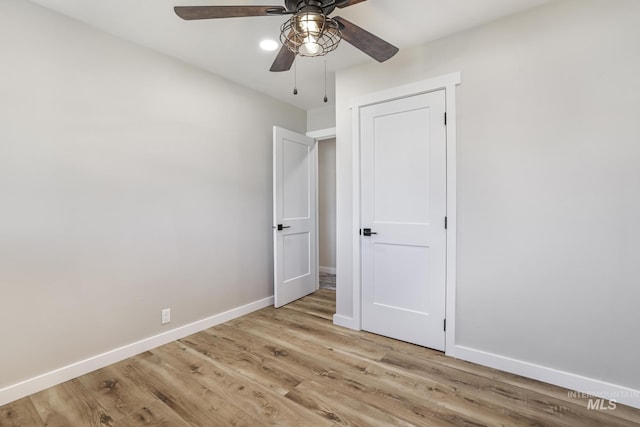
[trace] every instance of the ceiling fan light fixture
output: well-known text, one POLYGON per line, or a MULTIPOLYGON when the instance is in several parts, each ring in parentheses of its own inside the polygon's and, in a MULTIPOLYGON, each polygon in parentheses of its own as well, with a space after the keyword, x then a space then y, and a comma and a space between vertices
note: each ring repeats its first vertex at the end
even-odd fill
POLYGON ((336 49, 338 46, 342 37, 338 23, 320 12, 306 10, 296 13, 287 21, 282 25, 281 30, 280 38, 284 46, 297 55, 309 57, 323 56, 336 49))

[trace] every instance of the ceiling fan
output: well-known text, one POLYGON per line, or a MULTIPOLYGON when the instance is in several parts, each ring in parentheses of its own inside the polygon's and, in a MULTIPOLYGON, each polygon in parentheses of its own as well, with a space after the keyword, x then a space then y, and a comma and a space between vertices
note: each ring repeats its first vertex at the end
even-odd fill
POLYGON ((275 16, 292 15, 291 19, 282 25, 280 38, 283 44, 270 70, 276 72, 290 70, 297 56, 319 56, 324 55, 337 48, 339 41, 344 40, 381 63, 394 56, 400 49, 341 17, 328 17, 336 8, 345 8, 367 0, 285 0, 285 6, 177 6, 173 9, 179 17, 186 20, 194 20, 262 16, 275 16))

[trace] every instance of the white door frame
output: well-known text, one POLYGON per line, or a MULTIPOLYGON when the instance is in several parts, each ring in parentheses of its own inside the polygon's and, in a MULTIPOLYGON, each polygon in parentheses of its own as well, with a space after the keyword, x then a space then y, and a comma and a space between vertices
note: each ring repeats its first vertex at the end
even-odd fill
POLYGON ((456 114, 455 95, 456 85, 461 84, 461 76, 460 71, 446 75, 366 95, 352 99, 349 104, 352 114, 352 163, 352 197, 353 207, 352 228, 353 238, 352 242, 353 260, 353 328, 360 330, 362 325, 361 314, 361 257, 359 229, 361 224, 360 181, 360 153, 361 149, 360 136, 360 109, 370 105, 438 90, 445 90, 446 98, 447 124, 446 130, 447 150, 447 210, 448 224, 446 242, 446 318, 445 349, 447 355, 454 356, 455 344, 456 315, 455 311, 456 303, 456 233, 457 229, 456 196, 456 114))
POLYGON ((316 290, 319 289, 319 252, 320 254, 319 243, 320 239, 319 232, 319 205, 318 201, 319 195, 318 187, 319 183, 318 152, 318 142, 332 138, 336 138, 337 132, 335 127, 332 128, 328 128, 315 131, 307 132, 305 136, 312 138, 316 141, 314 148, 315 153, 316 185, 316 220, 315 224, 316 230, 316 263, 317 267, 316 276, 316 290))

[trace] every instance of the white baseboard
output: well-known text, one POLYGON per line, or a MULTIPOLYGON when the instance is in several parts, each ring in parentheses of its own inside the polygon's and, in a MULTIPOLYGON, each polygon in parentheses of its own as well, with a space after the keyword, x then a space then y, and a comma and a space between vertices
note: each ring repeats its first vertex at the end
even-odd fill
POLYGON ((328 267, 319 267, 319 271, 320 273, 331 274, 335 275, 336 273, 336 268, 328 267))
POLYGON ((452 351, 446 354, 463 360, 541 381, 583 393, 611 400, 636 408, 640 409, 640 391, 594 379, 515 359, 462 346, 456 345, 452 351))
POLYGON ((268 297, 192 323, 162 333, 109 351, 72 364, 4 388, 0 389, 0 406, 88 373, 160 346, 174 341, 250 313, 263 308, 273 305, 273 297, 268 297))
POLYGON ((333 319, 333 321, 334 325, 335 325, 355 330, 359 330, 359 328, 356 323, 352 317, 348 317, 336 314, 334 314, 333 319))

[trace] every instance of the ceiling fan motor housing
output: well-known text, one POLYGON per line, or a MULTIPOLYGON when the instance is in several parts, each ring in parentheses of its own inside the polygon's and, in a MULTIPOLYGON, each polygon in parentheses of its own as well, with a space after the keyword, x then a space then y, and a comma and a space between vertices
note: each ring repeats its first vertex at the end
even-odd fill
POLYGON ((323 14, 328 15, 333 12, 338 5, 342 4, 347 2, 348 0, 335 1, 333 0, 285 0, 285 5, 287 10, 293 12, 309 11, 318 12, 323 14))

